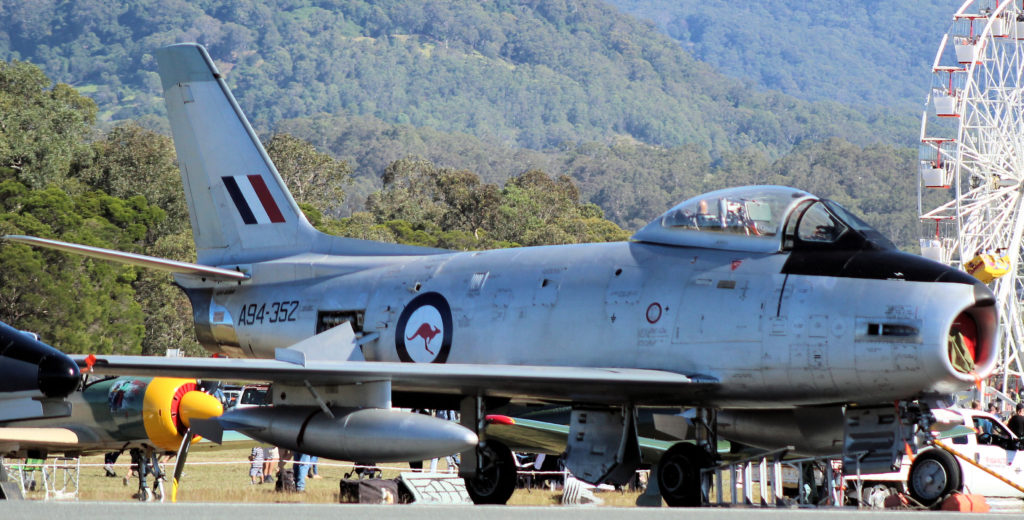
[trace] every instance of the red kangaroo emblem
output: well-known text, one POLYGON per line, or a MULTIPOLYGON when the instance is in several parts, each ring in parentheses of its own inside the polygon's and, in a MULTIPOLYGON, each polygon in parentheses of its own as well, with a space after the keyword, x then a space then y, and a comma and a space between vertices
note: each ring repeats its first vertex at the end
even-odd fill
POLYGON ((434 352, 429 349, 429 342, 433 340, 437 335, 441 333, 440 329, 433 327, 428 323, 424 322, 419 327, 413 335, 406 338, 407 340, 411 340, 417 337, 424 339, 424 346, 428 353, 435 354, 434 352))

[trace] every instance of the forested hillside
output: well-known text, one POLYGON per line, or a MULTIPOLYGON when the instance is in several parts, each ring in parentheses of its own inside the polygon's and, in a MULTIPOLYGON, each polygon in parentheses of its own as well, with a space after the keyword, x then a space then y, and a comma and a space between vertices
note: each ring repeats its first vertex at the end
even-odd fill
POLYGON ((375 182, 392 162, 411 155, 424 158, 437 165, 471 170, 487 181, 497 183, 531 169, 568 174, 578 185, 582 199, 600 205, 608 219, 634 231, 678 201, 712 189, 743 184, 779 183, 802 188, 824 196, 836 198, 852 205, 885 203, 883 212, 878 205, 865 210, 876 218, 868 220, 890 229, 896 242, 909 248, 916 238, 915 173, 917 151, 890 145, 874 145, 863 147, 839 138, 804 142, 781 159, 755 145, 714 158, 701 146, 654 147, 623 138, 605 143, 570 144, 556 150, 539 151, 509 148, 467 135, 450 134, 404 125, 390 125, 371 117, 320 116, 281 122, 278 129, 300 137, 337 157, 343 158, 353 167, 355 183, 350 189, 349 210, 360 210, 366 195, 380 188, 375 182))
POLYGON ((799 0, 766 0, 754 2, 730 2, 722 0, 607 0, 625 12, 650 21, 678 42, 696 58, 731 76, 807 100, 829 100, 857 106, 885 106, 910 111, 919 111, 929 85, 929 68, 939 43, 961 2, 957 0, 917 0, 895 4, 888 2, 853 0, 814 2, 799 0))
POLYGON ((206 45, 236 91, 241 104, 257 125, 269 129, 280 119, 325 113, 373 116, 390 123, 403 123, 495 139, 502 144, 541 149, 622 136, 656 146, 698 145, 716 154, 756 144, 777 156, 799 142, 837 136, 859 143, 910 141, 916 120, 878 110, 867 114, 832 103, 811 104, 749 87, 749 83, 719 74, 649 26, 597 0, 478 1, 470 0, 381 1, 345 0, 261 0, 170 2, 155 0, 78 0, 71 2, 16 0, 4 4, 0 29, 0 59, 21 59, 36 63, 57 80, 71 84, 99 102, 101 120, 133 118, 161 112, 153 49, 170 43, 193 40, 206 45))
MULTIPOLYGON (((471 170, 493 184, 533 169, 572 175, 584 200, 600 204, 609 218, 625 228, 636 228, 677 200, 700 191, 712 178, 710 169, 723 167, 731 155, 763 155, 766 161, 777 160, 799 143, 816 143, 835 137, 860 145, 913 143, 917 122, 912 112, 852 110, 833 103, 807 103, 722 75, 652 28, 596 0, 557 0, 478 2, 466 0, 389 1, 325 0, 246 0, 232 3, 80 0, 66 3, 15 0, 1 8, 11 23, 0 25, 0 55, 28 59, 98 102, 100 121, 137 118, 148 128, 166 129, 152 52, 159 46, 180 41, 200 41, 208 47, 253 123, 267 135, 283 130, 299 136, 336 157, 346 159, 353 168, 352 198, 325 211, 335 217, 363 209, 366 196, 381 187, 381 174, 390 162, 412 155, 425 158, 442 167, 471 170)), ((776 69, 787 70, 787 62, 775 59, 776 69)), ((909 172, 881 172, 876 175, 903 175, 909 172)))

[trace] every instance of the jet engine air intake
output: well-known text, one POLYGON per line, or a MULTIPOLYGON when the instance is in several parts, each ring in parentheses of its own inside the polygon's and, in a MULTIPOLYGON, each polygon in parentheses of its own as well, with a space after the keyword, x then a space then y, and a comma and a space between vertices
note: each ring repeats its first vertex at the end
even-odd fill
POLYGON ((991 305, 976 305, 961 312, 953 321, 949 329, 948 356, 950 364, 957 373, 967 375, 971 377, 984 377, 993 369, 996 361, 995 349, 996 317, 995 307, 991 305))

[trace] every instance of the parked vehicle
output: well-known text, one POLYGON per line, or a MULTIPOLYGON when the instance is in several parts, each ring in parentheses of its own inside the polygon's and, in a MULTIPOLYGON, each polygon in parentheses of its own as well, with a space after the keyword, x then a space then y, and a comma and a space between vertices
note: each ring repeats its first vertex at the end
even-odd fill
POLYGON ((223 404, 225 410, 232 408, 236 405, 241 395, 242 389, 240 386, 230 385, 225 385, 222 390, 223 396, 223 404))
POLYGON ((240 396, 235 407, 240 409, 261 406, 266 406, 271 403, 268 385, 246 385, 242 387, 240 396))
MULTIPOLYGON (((953 491, 983 495, 987 497, 1024 497, 1024 493, 941 448, 934 446, 921 450, 913 457, 904 456, 899 472, 862 475, 863 485, 862 499, 871 503, 870 497, 904 491, 923 505, 934 506, 953 491)), ((999 418, 988 413, 969 409, 952 408, 935 410, 937 437, 956 452, 1020 486, 1024 486, 1024 457, 1017 457, 1024 441, 1015 436, 999 418)), ((855 475, 847 475, 848 487, 852 493, 855 475)))

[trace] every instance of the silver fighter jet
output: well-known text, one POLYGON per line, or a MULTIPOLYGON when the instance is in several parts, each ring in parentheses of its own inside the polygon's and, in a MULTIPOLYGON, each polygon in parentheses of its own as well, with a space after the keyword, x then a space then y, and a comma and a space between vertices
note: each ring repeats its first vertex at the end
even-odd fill
POLYGON ((226 412, 217 423, 282 446, 330 457, 402 456, 429 451, 464 450, 461 471, 476 502, 504 503, 514 488, 515 472, 508 449, 483 437, 486 411, 510 401, 570 404, 572 408, 565 461, 575 476, 591 482, 623 482, 643 462, 637 438, 637 409, 644 407, 697 407, 701 412, 697 443, 680 442, 662 455, 657 467, 661 492, 670 505, 697 505, 701 499, 700 469, 713 461, 718 411, 728 415, 728 433, 756 445, 795 445, 800 451, 871 452, 860 460, 891 466, 916 425, 929 421, 928 405, 990 373, 996 363, 996 311, 990 289, 961 271, 900 251, 871 227, 834 202, 783 186, 756 186, 717 191, 680 203, 637 232, 629 242, 452 252, 327 236, 306 221, 205 49, 183 43, 156 52, 199 259, 191 264, 22 236, 7 239, 169 271, 191 299, 197 335, 206 349, 233 359, 175 359, 104 356, 92 368, 106 373, 273 381, 274 408, 226 412), (376 413, 394 406, 460 409, 462 424, 412 420, 405 412, 376 413))

